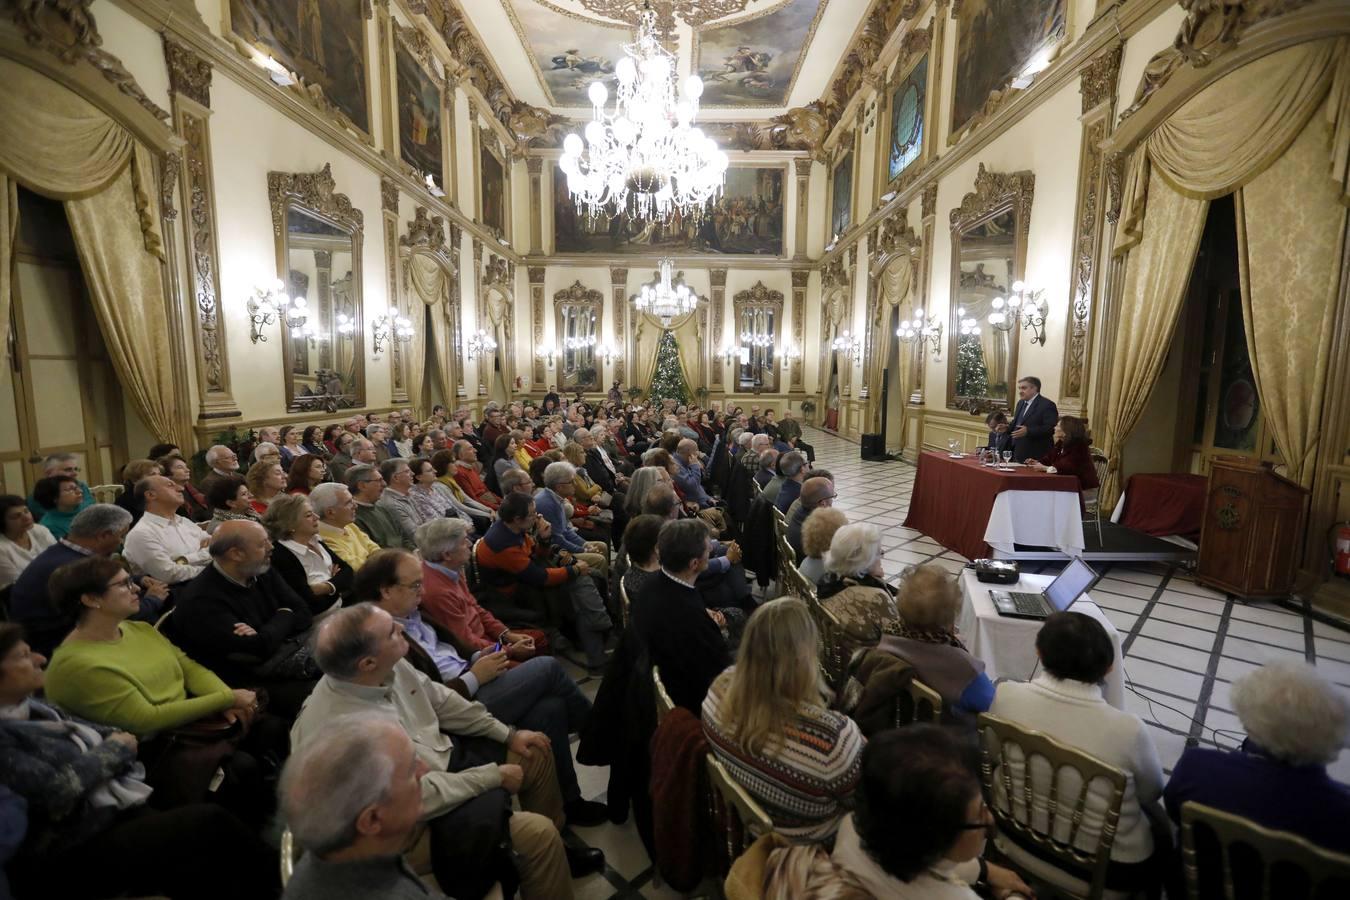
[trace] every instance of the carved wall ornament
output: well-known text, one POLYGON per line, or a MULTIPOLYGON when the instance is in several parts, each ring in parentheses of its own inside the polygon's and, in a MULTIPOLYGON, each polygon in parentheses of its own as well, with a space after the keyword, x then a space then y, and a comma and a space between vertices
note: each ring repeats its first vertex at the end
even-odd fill
POLYGON ((514 263, 494 253, 490 254, 485 268, 483 282, 485 286, 498 285, 506 286, 508 291, 514 277, 514 263))
POLYGON ((571 302, 593 304, 599 306, 603 304, 603 293, 598 290, 588 288, 578 279, 574 284, 556 292, 554 296, 555 303, 571 302))
POLYGON ((768 287, 761 281, 757 281, 751 288, 737 292, 733 297, 733 302, 739 305, 745 305, 759 307, 770 307, 776 309, 780 315, 785 299, 783 292, 768 287))
POLYGON ((1107 221, 1113 225, 1118 223, 1122 205, 1123 184, 1126 161, 1126 154, 1119 152, 1114 152, 1109 155, 1106 162, 1106 179, 1109 196, 1109 202, 1106 213, 1107 221))
POLYGON ((1029 171, 998 173, 989 170, 980 162, 975 183, 975 190, 965 195, 960 206, 950 212, 951 227, 955 230, 964 230, 969 224, 977 221, 1002 206, 1010 204, 1018 222, 1018 227, 1022 232, 1018 237, 1024 241, 1029 230, 1030 212, 1034 194, 1034 174, 1029 171))
POLYGON ((397 213, 399 208, 399 189, 397 183, 392 179, 386 177, 382 177, 380 182, 381 190, 382 210, 389 212, 397 213))
POLYGON ((210 91, 212 76, 212 67, 210 63, 199 56, 190 48, 173 39, 166 33, 162 36, 171 90, 194 101, 204 107, 210 107, 210 91))
POLYGON ((1120 114, 1119 121, 1123 122, 1134 114, 1185 64, 1200 69, 1235 47, 1244 32, 1259 22, 1277 17, 1308 4, 1313 0, 1177 0, 1186 13, 1172 46, 1154 55, 1146 67, 1131 105, 1120 114))
POLYGON ((407 233, 399 237, 399 246, 407 248, 423 249, 436 253, 444 254, 447 250, 444 217, 430 215, 428 209, 420 206, 416 208, 413 221, 409 224, 407 233))
POLYGON ((715 287, 725 287, 728 270, 723 268, 715 268, 709 270, 710 280, 711 285, 715 287))
POLYGON ((923 245, 919 235, 908 225, 905 210, 901 207, 897 212, 887 218, 876 228, 870 249, 875 263, 896 254, 913 254, 923 245))
POLYGON ((358 236, 364 230, 363 213, 359 208, 354 207, 347 196, 336 191, 330 164, 326 164, 318 173, 296 173, 268 172, 269 197, 275 234, 278 238, 286 232, 286 197, 293 197, 301 205, 321 214, 331 220, 340 227, 354 231, 358 236))
POLYGON ((527 277, 530 284, 543 284, 545 279, 546 267, 542 266, 529 266, 527 269, 527 277))
POLYGON ((1082 113, 1086 114, 1106 101, 1114 102, 1116 97, 1120 63, 1124 44, 1117 44, 1095 58, 1081 71, 1080 88, 1082 103, 1082 113))
POLYGON ((131 98, 158 119, 167 123, 171 114, 152 101, 117 57, 103 49, 95 18, 89 10, 93 0, 13 0, 11 15, 29 44, 51 53, 69 66, 82 61, 92 66, 121 93, 131 98))
POLYGON ((822 285, 825 290, 829 290, 838 287, 846 286, 849 282, 849 273, 844 267, 840 259, 836 258, 825 264, 822 270, 822 285))
POLYGON ((792 286, 795 288, 805 288, 809 282, 810 270, 802 269, 798 269, 791 272, 792 286))
POLYGON ((936 212, 936 204, 938 188, 938 184, 935 181, 924 188, 921 197, 921 215, 923 219, 928 219, 935 216, 936 212))
POLYGON ((425 32, 414 26, 404 26, 395 18, 393 24, 395 36, 404 46, 422 65, 433 79, 439 82, 445 87, 444 79, 439 75, 441 68, 436 64, 437 60, 433 50, 431 41, 425 32))
POLYGON ((176 219, 178 214, 175 200, 182 160, 178 153, 165 153, 160 158, 160 200, 161 214, 164 219, 172 221, 176 219))
POLYGON ((931 27, 917 28, 908 31, 902 38, 900 47, 902 68, 906 68, 905 64, 909 58, 927 51, 931 49, 933 37, 933 28, 931 27))

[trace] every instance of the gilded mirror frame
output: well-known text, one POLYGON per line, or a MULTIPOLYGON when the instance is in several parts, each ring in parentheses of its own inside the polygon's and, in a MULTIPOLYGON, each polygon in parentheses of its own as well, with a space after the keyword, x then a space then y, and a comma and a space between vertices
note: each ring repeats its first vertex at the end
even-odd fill
MULTIPOLYGON (((960 206, 950 211, 952 268, 949 295, 949 314, 946 338, 947 370, 947 408, 967 410, 973 414, 1011 407, 1010 396, 1017 377, 1018 353, 1021 329, 1015 326, 1009 333, 1009 349, 1005 377, 1009 396, 1003 398, 958 396, 956 392, 957 358, 960 324, 957 311, 960 304, 961 246, 963 234, 1009 212, 1014 217, 1013 280, 1024 279, 1035 176, 1030 170, 1008 173, 992 172, 980 163, 973 191, 965 195, 960 206)), ((981 322, 982 329, 990 327, 987 322, 981 322)))
POLYGON ((784 327, 783 315, 785 306, 785 296, 783 292, 769 288, 761 281, 757 281, 751 288, 736 293, 733 297, 733 333, 739 344, 743 314, 759 311, 769 311, 773 316, 773 327, 768 348, 769 364, 760 366, 761 383, 746 389, 741 382, 741 368, 743 364, 738 360, 733 363, 733 390, 738 393, 778 393, 781 378, 782 358, 779 353, 784 327))
POLYGON ((279 316, 282 333, 283 370, 287 412, 334 411, 365 407, 365 372, 362 261, 363 215, 344 194, 337 193, 330 165, 326 164, 318 173, 268 172, 268 188, 275 240, 278 278, 289 285, 289 235, 287 224, 292 209, 351 235, 352 255, 352 301, 354 328, 352 335, 353 389, 352 393, 304 395, 297 393, 294 375, 293 338, 283 316, 279 316))
POLYGON ((555 336, 557 357, 556 386, 559 392, 572 392, 578 389, 591 392, 600 390, 602 375, 602 364, 598 358, 599 336, 603 322, 603 295, 601 291, 587 288, 578 279, 570 286, 554 294, 555 336), (588 310, 592 315, 595 326, 594 332, 598 341, 592 352, 592 377, 585 383, 578 380, 576 384, 564 386, 566 375, 565 365, 566 351, 564 345, 567 314, 568 309, 588 310))

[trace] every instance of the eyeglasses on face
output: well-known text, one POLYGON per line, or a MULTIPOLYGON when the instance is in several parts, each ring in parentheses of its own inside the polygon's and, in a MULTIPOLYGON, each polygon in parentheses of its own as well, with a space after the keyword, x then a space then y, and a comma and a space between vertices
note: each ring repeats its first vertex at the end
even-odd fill
POLYGON ((132 578, 128 575, 123 576, 115 579, 107 584, 105 588, 105 593, 120 588, 130 589, 133 584, 132 578))

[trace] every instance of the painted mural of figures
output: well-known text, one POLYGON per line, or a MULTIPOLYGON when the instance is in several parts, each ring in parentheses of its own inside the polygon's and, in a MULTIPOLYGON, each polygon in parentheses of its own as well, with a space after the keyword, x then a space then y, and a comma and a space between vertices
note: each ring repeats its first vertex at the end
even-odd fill
POLYGON ((300 37, 302 51, 321 68, 326 68, 325 56, 322 38, 323 22, 318 0, 300 0, 298 12, 300 37))
POLYGON ((723 71, 716 73, 712 76, 715 80, 726 81, 730 75, 742 73, 748 74, 767 71, 773 55, 765 51, 756 51, 747 46, 740 46, 734 54, 723 58, 723 71))

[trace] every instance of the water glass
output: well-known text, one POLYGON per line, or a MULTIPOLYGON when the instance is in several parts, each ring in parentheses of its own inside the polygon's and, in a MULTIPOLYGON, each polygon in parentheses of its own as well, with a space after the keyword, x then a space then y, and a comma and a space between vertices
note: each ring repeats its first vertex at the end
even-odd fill
POLYGON ((1001 455, 1005 466, 1010 465, 1014 453, 1010 450, 1003 450, 1001 455))

